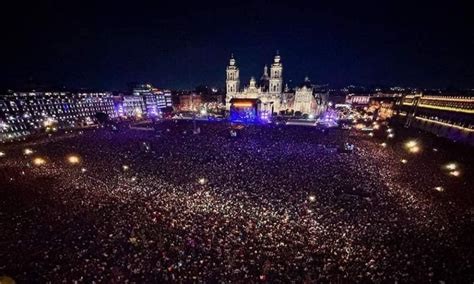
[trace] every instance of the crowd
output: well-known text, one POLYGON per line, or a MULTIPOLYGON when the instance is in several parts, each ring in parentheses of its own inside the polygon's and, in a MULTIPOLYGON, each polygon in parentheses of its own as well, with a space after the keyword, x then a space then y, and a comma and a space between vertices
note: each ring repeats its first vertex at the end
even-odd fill
POLYGON ((416 155, 407 153, 396 139, 381 148, 379 139, 354 130, 328 129, 279 125, 247 126, 230 135, 229 125, 222 123, 199 123, 199 135, 192 135, 192 122, 168 121, 154 125, 156 131, 122 129, 117 132, 101 129, 70 133, 54 140, 46 139, 19 145, 2 146, 5 157, 0 157, 0 224, 0 275, 7 275, 21 282, 240 282, 244 283, 265 282, 323 283, 358 282, 400 282, 471 283, 474 279, 473 269, 472 182, 468 176, 472 169, 465 163, 462 176, 456 178, 443 174, 442 164, 452 158, 449 149, 426 150, 416 155), (355 151, 342 154, 336 149, 345 143, 354 144, 355 151), (42 156, 47 162, 39 167, 30 162, 34 156, 42 156), (80 164, 68 164, 66 157, 72 154, 80 156, 80 164), (32 155, 23 155, 25 146, 34 150, 32 155))

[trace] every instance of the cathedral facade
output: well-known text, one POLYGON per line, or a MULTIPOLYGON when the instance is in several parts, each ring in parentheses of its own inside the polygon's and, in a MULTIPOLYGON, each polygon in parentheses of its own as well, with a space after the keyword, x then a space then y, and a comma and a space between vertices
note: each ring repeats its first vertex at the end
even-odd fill
POLYGON ((254 77, 251 77, 249 84, 241 89, 240 82, 240 71, 233 56, 229 59, 229 64, 226 69, 226 108, 229 109, 231 99, 238 98, 257 99, 261 101, 262 110, 270 113, 293 112, 299 112, 302 114, 318 114, 318 104, 315 98, 314 89, 308 78, 300 85, 293 90, 290 90, 287 85, 284 88, 283 73, 283 67, 280 56, 277 52, 269 70, 266 64, 264 67, 263 73, 258 82, 254 77))

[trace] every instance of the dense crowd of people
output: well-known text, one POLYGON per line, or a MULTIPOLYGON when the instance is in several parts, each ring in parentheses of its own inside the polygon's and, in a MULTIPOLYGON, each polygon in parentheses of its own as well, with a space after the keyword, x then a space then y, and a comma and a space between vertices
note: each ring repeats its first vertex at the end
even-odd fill
POLYGON ((401 132, 383 148, 380 139, 355 130, 327 129, 278 125, 248 125, 229 134, 229 125, 221 122, 199 124, 200 134, 192 135, 192 122, 168 121, 154 125, 155 130, 122 129, 115 131, 101 129, 70 133, 18 145, 3 146, 4 157, 0 158, 0 206, 0 276, 5 274, 21 282, 234 282, 293 282, 297 283, 368 282, 408 282, 473 282, 473 182, 469 179, 470 165, 447 149, 434 149, 432 145, 416 155, 403 150, 401 132), (456 178, 443 173, 443 164, 457 157, 464 173, 456 178), (341 153, 337 148, 349 142, 356 148, 352 153, 341 153), (80 163, 68 164, 67 155, 80 156, 80 163), (46 164, 36 165, 31 162, 34 157, 44 157, 46 164), (24 148, 32 148, 32 155, 24 155, 24 148))

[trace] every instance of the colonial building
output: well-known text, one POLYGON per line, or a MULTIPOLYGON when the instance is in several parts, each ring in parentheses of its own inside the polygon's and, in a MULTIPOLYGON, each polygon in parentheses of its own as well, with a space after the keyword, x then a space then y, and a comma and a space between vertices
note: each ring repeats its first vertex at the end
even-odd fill
POLYGON ((230 102, 232 98, 243 99, 260 99, 262 112, 277 113, 284 111, 299 112, 303 114, 318 114, 320 108, 318 108, 318 102, 315 98, 315 94, 313 86, 307 77, 300 86, 291 91, 286 84, 284 89, 283 74, 283 67, 280 56, 277 52, 269 71, 267 65, 264 66, 263 74, 258 81, 252 76, 248 85, 240 88, 240 71, 233 56, 232 55, 226 70, 226 108, 230 110, 230 102))

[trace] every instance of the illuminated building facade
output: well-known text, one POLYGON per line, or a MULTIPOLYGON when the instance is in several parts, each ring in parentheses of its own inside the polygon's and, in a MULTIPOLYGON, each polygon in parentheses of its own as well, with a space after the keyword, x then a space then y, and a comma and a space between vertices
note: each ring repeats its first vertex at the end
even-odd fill
POLYGON ((415 127, 453 140, 465 142, 474 145, 474 96, 452 96, 434 95, 412 94, 403 97, 396 105, 396 110, 397 118, 401 120, 407 127, 415 127))
POLYGON ((172 106, 171 91, 162 91, 152 88, 142 92, 136 92, 130 96, 114 96, 109 92, 73 92, 69 91, 57 92, 13 92, 0 96, 0 141, 9 141, 20 140, 29 135, 49 129, 49 125, 54 125, 54 130, 84 126, 93 123, 98 112, 106 113, 111 118, 130 116, 140 117, 144 115, 154 116, 160 113, 161 109, 172 106))
POLYGON ((199 111, 203 107, 202 102, 202 97, 199 95, 193 93, 191 94, 183 94, 179 96, 179 110, 182 111, 199 111))
POLYGON ((124 97, 123 104, 123 112, 125 116, 132 116, 136 115, 140 116, 144 114, 151 116, 157 116, 161 114, 162 110, 168 107, 172 107, 172 102, 171 91, 162 91, 156 88, 149 84, 138 84, 133 89, 133 96, 124 97))
POLYGON ((231 105, 230 102, 233 99, 258 99, 261 103, 262 112, 271 114, 283 111, 301 112, 303 114, 319 114, 318 101, 315 97, 314 88, 307 77, 304 83, 291 92, 286 86, 284 89, 283 76, 283 67, 280 56, 277 52, 269 69, 265 64, 263 74, 258 82, 254 77, 251 77, 249 85, 241 89, 240 86, 240 71, 233 56, 232 55, 226 70, 226 107, 229 111, 231 105))
POLYGON ((104 92, 13 92, 0 97, 0 141, 18 140, 43 128, 49 124, 54 123, 56 128, 67 128, 82 125, 90 122, 94 117, 97 112, 103 112, 107 114, 112 118, 117 116, 114 107, 114 103, 110 93, 104 92))

